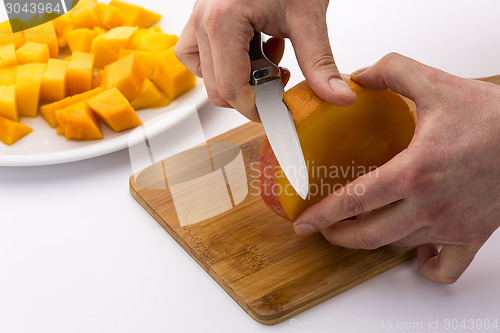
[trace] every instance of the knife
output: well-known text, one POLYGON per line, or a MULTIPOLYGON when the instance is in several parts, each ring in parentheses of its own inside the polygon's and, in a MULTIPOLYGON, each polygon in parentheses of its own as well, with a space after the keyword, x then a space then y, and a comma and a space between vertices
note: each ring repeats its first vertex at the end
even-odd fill
POLYGON ((249 53, 251 64, 251 75, 250 82, 255 92, 255 103, 268 140, 277 160, 289 182, 303 200, 307 197, 309 190, 309 186, 308 173, 299 140, 291 113, 283 101, 284 87, 282 82, 280 69, 265 56, 262 47, 262 40, 260 32, 255 31, 251 41, 249 53))

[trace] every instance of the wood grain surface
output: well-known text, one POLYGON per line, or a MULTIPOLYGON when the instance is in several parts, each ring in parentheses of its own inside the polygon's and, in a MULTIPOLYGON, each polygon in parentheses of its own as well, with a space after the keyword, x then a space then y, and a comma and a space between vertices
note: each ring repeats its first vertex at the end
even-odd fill
MULTIPOLYGON (((179 170, 183 168, 182 159, 173 157, 155 164, 130 178, 130 190, 132 195, 152 216, 218 283, 251 317, 261 323, 271 325, 287 319, 367 280, 415 256, 415 249, 390 246, 371 251, 347 249, 331 245, 318 234, 300 238, 293 232, 292 223, 276 215, 264 204, 255 188, 258 175, 255 166, 264 134, 261 124, 248 123, 213 139, 209 142, 232 142, 241 148, 248 185, 248 194, 240 203, 232 202, 234 207, 218 215, 197 223, 181 226, 168 184, 170 175, 165 166, 170 164, 170 169, 179 170)), ((201 202, 199 208, 207 209, 210 204, 201 202)), ((211 160, 212 171, 216 171, 217 165, 211 160)), ((213 198, 206 194, 208 201, 213 198)), ((195 162, 190 160, 185 166, 195 162)))

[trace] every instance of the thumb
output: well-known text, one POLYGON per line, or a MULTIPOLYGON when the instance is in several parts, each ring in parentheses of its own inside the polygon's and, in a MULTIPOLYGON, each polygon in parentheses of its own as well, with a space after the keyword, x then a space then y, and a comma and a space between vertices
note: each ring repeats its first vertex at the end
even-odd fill
POLYGON ((441 76, 448 74, 437 69, 427 66, 412 59, 396 53, 390 53, 371 66, 356 71, 351 74, 351 79, 365 87, 373 89, 390 89, 417 102, 418 96, 429 96, 426 92, 437 91, 434 82, 439 82, 441 76))
POLYGON ((312 90, 322 99, 330 103, 343 106, 351 105, 357 96, 343 79, 336 65, 331 49, 328 36, 328 32, 325 19, 317 21, 317 24, 306 24, 295 27, 290 33, 290 37, 300 68, 312 90))

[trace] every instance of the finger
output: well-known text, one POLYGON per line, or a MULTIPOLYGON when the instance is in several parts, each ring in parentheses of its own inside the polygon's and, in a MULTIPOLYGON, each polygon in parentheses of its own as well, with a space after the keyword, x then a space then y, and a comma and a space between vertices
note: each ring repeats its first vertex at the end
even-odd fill
POLYGON ((377 169, 360 177, 329 195, 318 203, 310 207, 297 218, 294 224, 295 232, 300 235, 306 235, 318 230, 322 230, 342 220, 368 212, 404 198, 404 193, 401 174, 406 168, 405 153, 400 153, 390 161, 377 169))
POLYGON ((417 258, 418 267, 421 274, 429 279, 440 283, 451 284, 457 281, 470 264, 479 250, 482 244, 466 245, 452 245, 444 244, 439 252, 434 244, 424 244, 417 247, 418 251, 417 258))
POLYGON ((255 96, 253 88, 249 85, 251 69, 249 54, 249 45, 254 33, 253 27, 249 24, 236 33, 233 25, 217 25, 217 29, 213 28, 207 30, 210 41, 214 61, 213 64, 214 77, 216 81, 216 88, 219 96, 242 114, 251 120, 256 121, 260 120, 255 104, 255 96))
POLYGON ((198 42, 198 46, 199 50, 202 75, 207 93, 207 95, 211 103, 217 106, 224 107, 231 107, 231 105, 219 95, 214 69, 213 57, 211 44, 207 34, 201 29, 196 32, 196 38, 198 42))
POLYGON ((321 99, 334 104, 345 106, 352 104, 356 98, 355 94, 352 90, 342 78, 334 60, 329 41, 326 23, 326 19, 322 19, 314 24, 306 23, 292 27, 289 36, 293 46, 300 67, 307 81, 311 88, 321 99))
POLYGON ((264 53, 268 59, 277 65, 279 64, 283 56, 285 48, 285 43, 284 39, 281 38, 271 37, 263 44, 263 49, 264 53))
POLYGON ((202 78, 202 72, 201 67, 200 56, 198 46, 198 42, 195 35, 192 20, 192 18, 190 18, 181 33, 178 41, 175 47, 174 51, 177 58, 182 62, 185 67, 195 75, 202 78))
POLYGON ((351 78, 359 84, 368 88, 377 89, 390 89, 398 93, 415 101, 421 96, 427 96, 426 92, 435 91, 434 81, 439 78, 435 75, 446 75, 446 73, 420 63, 414 60, 396 53, 390 53, 373 65, 359 70, 351 74, 351 78))
POLYGON ((359 216, 352 220, 345 220, 337 223, 321 231, 326 240, 333 244, 349 248, 365 249, 369 250, 376 249, 382 246, 393 243, 420 229, 422 227, 412 219, 410 203, 403 200, 393 205, 380 208, 372 212, 359 216))

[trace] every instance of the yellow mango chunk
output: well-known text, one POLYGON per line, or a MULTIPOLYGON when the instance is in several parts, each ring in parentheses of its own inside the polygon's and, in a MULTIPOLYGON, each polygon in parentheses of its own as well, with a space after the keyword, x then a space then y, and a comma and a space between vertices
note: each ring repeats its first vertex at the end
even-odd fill
POLYGON ((0 141, 9 146, 13 144, 28 134, 32 132, 31 128, 19 122, 0 116, 0 141))
POLYGON ((33 42, 28 41, 22 46, 16 50, 16 56, 18 64, 41 63, 46 63, 50 57, 48 46, 45 44, 33 42))
POLYGON ((119 54, 120 59, 132 53, 135 54, 138 61, 143 67, 145 71, 146 77, 151 79, 153 77, 157 62, 158 54, 154 52, 140 51, 126 49, 122 49, 119 54))
POLYGON ((142 122, 128 101, 117 88, 111 88, 87 100, 87 104, 104 123, 114 131, 118 132, 139 126, 142 122))
POLYGON ((188 70, 185 67, 176 57, 174 53, 174 47, 171 48, 159 54, 156 69, 153 78, 153 82, 165 93, 168 98, 172 100, 191 89, 196 85, 196 77, 188 70))
POLYGON ((14 42, 10 44, 2 45, 0 47, 0 68, 15 65, 17 64, 17 60, 16 55, 14 42))
POLYGON ((58 40, 58 44, 60 48, 63 48, 67 46, 67 42, 65 37, 64 34, 68 31, 74 30, 73 29, 73 24, 69 15, 68 14, 64 14, 52 20, 58 40))
POLYGON ((69 63, 63 60, 50 58, 48 62, 43 76, 42 76, 40 96, 40 100, 47 102, 52 102, 63 99, 66 94, 66 73, 69 63))
POLYGON ((137 50, 142 51, 150 51, 159 53, 168 49, 176 44, 179 38, 175 35, 161 33, 159 32, 151 31, 142 38, 136 47, 137 50))
POLYGON ((18 65, 15 87, 15 91, 19 116, 24 116, 35 117, 37 114, 40 92, 41 81, 45 70, 46 64, 33 63, 33 64, 18 65))
POLYGON ((97 72, 97 73, 94 77, 92 87, 95 88, 100 87, 102 86, 102 82, 104 75, 104 70, 101 70, 97 72))
POLYGON ((24 33, 25 32, 21 31, 14 33, 13 34, 12 29, 9 21, 5 21, 0 23, 0 45, 4 45, 13 43, 16 49, 22 45, 23 45, 25 41, 24 37, 24 33))
POLYGON ((118 27, 112 29, 105 33, 96 37, 92 42, 91 53, 95 54, 96 64, 97 67, 102 68, 111 63, 119 59, 119 54, 120 50, 129 46, 138 27, 118 27))
POLYGON ((151 108, 155 107, 164 106, 164 96, 161 92, 151 80, 145 79, 143 82, 141 90, 139 93, 131 102, 132 107, 136 110, 151 108))
POLYGON ((0 116, 16 121, 18 121, 18 114, 16 101, 15 96, 15 85, 11 85, 9 86, 0 86, 0 116))
POLYGON ((87 28, 83 28, 81 29, 77 29, 69 31, 64 34, 66 40, 69 48, 71 52, 83 52, 90 53, 91 45, 92 41, 96 35, 95 31, 87 28))
POLYGON ((92 85, 93 72, 94 68, 94 55, 90 53, 74 52, 69 63, 66 74, 66 89, 68 95, 72 95, 86 91, 91 89, 92 85))
POLYGON ((57 129, 57 133, 65 136, 67 140, 95 140, 103 138, 99 122, 85 101, 80 101, 66 108, 62 109, 56 111, 56 116, 59 126, 57 129))
POLYGON ((124 22, 124 17, 120 9, 117 8, 105 3, 99 3, 92 9, 96 14, 102 25, 108 29, 111 29, 120 26, 124 22))
POLYGON ((80 0, 77 5, 72 8, 69 12, 70 17, 75 29, 86 28, 91 29, 95 26, 100 26, 101 24, 99 19, 93 9, 97 4, 97 0, 80 0))
POLYGON ((105 29, 98 26, 96 26, 93 28, 93 32, 94 31, 96 36, 98 36, 107 32, 108 30, 105 29))
POLYGON ((159 21, 162 16, 158 14, 136 5, 131 4, 123 1, 111 0, 109 4, 120 9, 124 17, 123 26, 135 26, 143 28, 148 27, 159 21))
POLYGON ((8 66, 10 67, 6 67, 0 68, 0 86, 6 85, 6 86, 15 84, 16 80, 17 72, 17 66, 8 66))
POLYGON ((104 72, 102 80, 102 87, 105 89, 109 89, 115 87, 130 101, 134 99, 139 93, 142 87, 142 83, 146 76, 143 68, 138 61, 134 53, 129 55, 104 67, 104 72))
POLYGON ((56 111, 66 108, 76 103, 81 101, 85 101, 89 98, 94 96, 102 92, 104 90, 100 87, 95 89, 71 96, 65 97, 64 99, 48 104, 44 105, 40 107, 40 113, 46 122, 53 128, 58 128, 58 122, 56 116, 56 111))
POLYGON ((28 29, 27 28, 24 32, 25 41, 28 42, 29 41, 43 44, 47 44, 50 53, 50 57, 57 58, 59 54, 59 43, 52 20, 48 22, 28 29))

